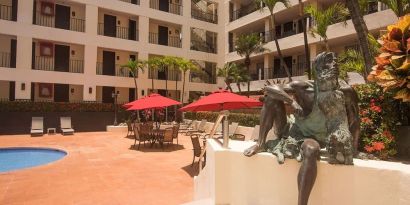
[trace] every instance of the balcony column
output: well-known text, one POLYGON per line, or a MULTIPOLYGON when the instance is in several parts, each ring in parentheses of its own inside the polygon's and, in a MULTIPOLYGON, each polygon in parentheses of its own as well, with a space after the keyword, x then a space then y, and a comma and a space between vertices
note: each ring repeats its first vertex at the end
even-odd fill
POLYGON ((98 23, 98 7, 93 5, 87 4, 86 5, 86 9, 85 28, 85 32, 90 35, 95 36, 97 35, 98 23))
POLYGON ((149 18, 145 16, 139 16, 138 24, 139 38, 139 42, 143 44, 144 45, 148 46, 149 34, 149 18))
POLYGON ((83 85, 83 101, 97 101, 96 97, 97 95, 97 86, 94 84, 91 83, 87 83, 83 85))
POLYGON ((190 38, 192 37, 191 34, 190 26, 186 24, 182 26, 182 49, 186 51, 190 50, 191 42, 192 39, 190 38))
POLYGON ((273 74, 273 64, 274 58, 273 54, 269 53, 265 54, 264 55, 264 74, 263 79, 265 79, 265 80, 270 78, 273 77, 269 75, 270 70, 273 74))
POLYGON ((33 7, 34 1, 32 0, 27 1, 27 0, 25 1, 18 1, 17 16, 17 21, 22 24, 31 25, 32 25, 33 21, 33 7))
POLYGON ((190 20, 191 16, 191 0, 182 0, 182 14, 183 16, 189 18, 190 20))
POLYGON ((89 45, 89 44, 84 46, 84 74, 91 77, 96 75, 97 63, 97 46, 95 45, 89 45))
POLYGON ((26 80, 21 81, 17 81, 16 79, 15 84, 15 99, 18 100, 30 100, 31 98, 31 82, 26 80))
POLYGON ((265 22, 265 42, 268 42, 272 40, 270 37, 273 35, 270 35, 270 31, 273 29, 270 22, 270 18, 266 18, 264 24, 265 22))

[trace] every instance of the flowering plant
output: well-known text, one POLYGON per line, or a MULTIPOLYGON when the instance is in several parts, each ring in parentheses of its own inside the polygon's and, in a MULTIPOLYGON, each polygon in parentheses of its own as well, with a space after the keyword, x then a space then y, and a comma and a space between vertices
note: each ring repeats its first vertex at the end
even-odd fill
POLYGON ((380 86, 373 84, 365 84, 354 87, 358 94, 359 100, 360 98, 359 105, 360 110, 359 113, 361 121, 360 126, 361 127, 360 144, 359 150, 373 154, 382 159, 386 159, 393 156, 397 153, 395 141, 396 127, 398 120, 397 101, 394 100, 392 94, 389 92, 383 92, 380 86))
POLYGON ((383 91, 391 91, 395 93, 394 98, 406 102, 410 102, 410 15, 406 15, 399 20, 396 24, 387 27, 388 31, 385 35, 381 36, 378 41, 381 45, 380 50, 381 54, 375 58, 377 64, 373 67, 371 72, 368 77, 368 81, 374 82, 383 87, 383 91))

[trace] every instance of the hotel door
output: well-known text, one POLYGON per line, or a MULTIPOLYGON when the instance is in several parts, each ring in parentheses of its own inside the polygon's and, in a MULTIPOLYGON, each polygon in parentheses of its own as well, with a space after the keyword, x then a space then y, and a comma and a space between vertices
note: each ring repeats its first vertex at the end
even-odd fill
POLYGON ((159 0, 159 10, 167 12, 169 12, 169 0, 159 0))
POLYGON ((168 45, 168 27, 160 26, 158 26, 158 44, 161 45, 168 45))
POLYGON ((57 4, 56 3, 55 14, 55 27, 58 28, 69 30, 70 30, 70 7, 57 4))
POLYGON ((113 99, 112 94, 115 91, 115 87, 113 87, 103 86, 102 89, 102 102, 105 103, 114 103, 114 97, 113 99))
POLYGON ((56 71, 69 72, 69 64, 70 50, 70 46, 60 45, 55 44, 55 51, 54 66, 54 70, 56 71))
POLYGON ((54 84, 54 102, 69 102, 69 85, 67 84, 54 84))
POLYGON ((105 51, 103 51, 103 69, 102 74, 104 75, 108 75, 115 76, 115 52, 105 51))
POLYGON ((105 13, 104 18, 104 34, 105 36, 116 37, 116 17, 111 15, 106 15, 105 13))

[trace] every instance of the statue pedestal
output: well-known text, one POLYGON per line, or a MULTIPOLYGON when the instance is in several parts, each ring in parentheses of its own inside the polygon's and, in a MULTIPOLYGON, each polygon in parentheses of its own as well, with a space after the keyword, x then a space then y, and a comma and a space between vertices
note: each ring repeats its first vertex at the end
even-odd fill
MULTIPOLYGON (((274 205, 297 204, 298 193, 297 180, 300 163, 293 159, 286 159, 285 164, 281 165, 277 163, 276 157, 268 153, 261 153, 250 158, 246 157, 242 154, 244 150, 254 144, 254 142, 230 141, 229 145, 230 149, 223 149, 219 143, 209 139, 207 143, 206 165, 200 174, 194 178, 194 200, 211 199, 213 204, 233 204, 238 205, 255 204, 265 204, 274 205)), ((388 204, 410 204, 410 165, 399 163, 371 160, 367 161, 354 159, 355 166, 331 165, 323 161, 318 162, 318 175, 310 197, 309 204, 320 205, 337 205, 388 204)))

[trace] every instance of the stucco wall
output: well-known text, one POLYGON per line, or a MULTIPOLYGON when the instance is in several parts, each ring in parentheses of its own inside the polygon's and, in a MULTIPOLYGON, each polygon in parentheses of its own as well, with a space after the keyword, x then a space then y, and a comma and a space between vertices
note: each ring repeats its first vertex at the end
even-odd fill
MULTIPOLYGON (((204 169, 194 180, 194 200, 211 198, 215 204, 233 204, 238 205, 245 204, 268 204, 272 205, 297 204, 298 193, 297 182, 297 175, 301 164, 295 160, 286 160, 284 165, 278 164, 274 155, 266 153, 261 153, 250 158, 243 156, 243 151, 254 143, 246 142, 230 141, 230 149, 223 149, 215 140, 207 140, 207 164, 204 169)), ((309 204, 320 205, 362 205, 366 204, 379 205, 389 204, 394 205, 404 205, 410 202, 410 165, 401 163, 368 160, 368 161, 354 159, 355 166, 331 165, 323 161, 318 162, 318 175, 310 197, 309 204)))
POLYGON ((10 82, 8 81, 0 81, 0 99, 9 99, 9 92, 10 82))

